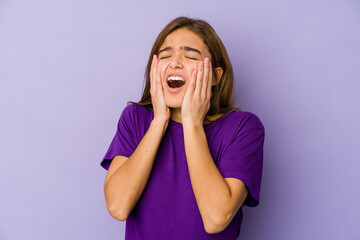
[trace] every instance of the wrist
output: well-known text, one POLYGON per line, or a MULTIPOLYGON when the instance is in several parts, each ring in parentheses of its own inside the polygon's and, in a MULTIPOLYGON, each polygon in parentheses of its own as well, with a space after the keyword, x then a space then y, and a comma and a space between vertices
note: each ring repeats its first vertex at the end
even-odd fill
POLYGON ((154 118, 151 122, 150 127, 152 126, 156 129, 162 129, 163 134, 164 134, 166 129, 168 125, 169 119, 164 119, 156 118, 156 119, 154 118))
POLYGON ((156 125, 158 127, 164 126, 168 124, 169 120, 167 119, 154 119, 151 121, 151 125, 156 125))
POLYGON ((183 128, 192 129, 203 128, 203 122, 197 121, 187 120, 183 120, 182 122, 183 128))

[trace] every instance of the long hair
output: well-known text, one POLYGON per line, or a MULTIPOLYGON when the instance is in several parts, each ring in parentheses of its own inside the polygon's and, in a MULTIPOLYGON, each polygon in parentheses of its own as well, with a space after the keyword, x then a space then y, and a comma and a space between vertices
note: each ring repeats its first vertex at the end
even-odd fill
POLYGON ((153 111, 150 90, 150 75, 152 58, 155 53, 157 56, 161 46, 169 34, 180 28, 185 28, 191 31, 202 39, 205 44, 206 45, 211 56, 211 61, 213 72, 213 79, 215 79, 216 74, 215 69, 220 66, 224 71, 218 84, 212 87, 212 93, 210 103, 210 107, 206 117, 209 122, 208 116, 212 116, 221 113, 227 113, 233 110, 241 110, 236 107, 233 107, 233 101, 234 95, 233 90, 234 82, 233 71, 231 63, 226 50, 222 42, 212 27, 208 23, 203 20, 197 19, 193 19, 186 17, 178 17, 165 26, 158 36, 152 48, 149 58, 144 78, 145 80, 145 87, 143 90, 142 99, 138 102, 129 101, 128 104, 133 103, 145 106, 149 111, 153 111))

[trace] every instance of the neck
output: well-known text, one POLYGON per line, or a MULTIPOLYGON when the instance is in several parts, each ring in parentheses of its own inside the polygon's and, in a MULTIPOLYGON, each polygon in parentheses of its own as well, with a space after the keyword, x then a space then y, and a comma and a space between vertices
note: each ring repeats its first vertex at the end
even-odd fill
POLYGON ((182 123, 181 118, 181 108, 171 108, 171 114, 170 118, 174 121, 181 123, 182 123))
MULTIPOLYGON (((178 122, 178 123, 182 123, 181 118, 181 108, 171 108, 171 117, 170 115, 171 120, 178 122)), ((222 114, 218 114, 218 115, 211 116, 207 116, 210 120, 214 121, 218 119, 218 118, 222 116, 222 114)), ((210 122, 204 119, 204 124, 206 124, 210 122)))

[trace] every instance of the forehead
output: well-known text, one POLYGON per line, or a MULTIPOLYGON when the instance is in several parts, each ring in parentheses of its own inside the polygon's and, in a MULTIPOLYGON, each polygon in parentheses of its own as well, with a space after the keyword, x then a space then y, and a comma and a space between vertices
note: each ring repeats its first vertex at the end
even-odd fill
POLYGON ((210 55, 207 49, 206 45, 200 37, 191 31, 185 28, 180 28, 169 34, 165 39, 165 40, 159 49, 163 49, 165 47, 169 47, 169 46, 175 49, 179 49, 182 46, 187 46, 200 50, 205 56, 209 56, 210 55))

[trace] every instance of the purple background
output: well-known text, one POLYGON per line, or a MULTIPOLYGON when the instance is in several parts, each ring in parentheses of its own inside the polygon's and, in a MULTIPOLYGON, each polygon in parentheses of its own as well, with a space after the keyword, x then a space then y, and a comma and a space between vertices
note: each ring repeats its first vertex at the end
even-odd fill
POLYGON ((173 2, 163 1, 126 2, 110 0, 19 1, 1 0, 0 5, 0 194, 0 239, 123 239, 125 223, 113 219, 106 210, 103 189, 106 172, 99 165, 114 135, 118 119, 128 100, 140 100, 143 83, 143 76, 152 45, 158 33, 172 19, 181 15, 204 19, 212 25, 226 46, 234 68, 236 81, 236 102, 242 109, 258 114, 266 130, 263 180, 260 206, 256 208, 245 208, 242 232, 239 239, 275 240, 282 239, 301 240, 305 239, 352 240, 360 239, 360 186, 360 139, 360 26, 360 2, 352 0, 326 1, 314 0, 282 1, 201 1, 193 2, 189 0, 173 2))

